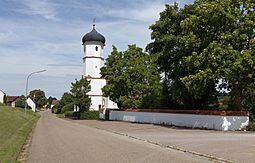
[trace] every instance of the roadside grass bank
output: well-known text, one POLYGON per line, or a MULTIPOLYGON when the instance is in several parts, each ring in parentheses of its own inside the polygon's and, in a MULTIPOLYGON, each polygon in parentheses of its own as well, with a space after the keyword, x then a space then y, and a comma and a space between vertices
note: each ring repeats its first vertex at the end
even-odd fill
POLYGON ((0 106, 0 162, 3 163, 11 163, 16 162, 17 158, 18 157, 23 145, 26 141, 27 138, 33 127, 39 118, 41 116, 37 113, 33 113, 31 110, 27 110, 27 114, 25 116, 24 109, 17 108, 13 108, 6 106, 0 106))
POLYGON ((56 114, 56 117, 61 118, 65 118, 65 114, 56 114))

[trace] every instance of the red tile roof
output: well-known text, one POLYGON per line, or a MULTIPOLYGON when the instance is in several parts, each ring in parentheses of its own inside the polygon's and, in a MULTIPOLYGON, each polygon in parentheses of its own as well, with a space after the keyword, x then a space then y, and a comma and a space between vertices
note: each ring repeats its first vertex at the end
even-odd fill
POLYGON ((7 96, 7 102, 10 103, 15 101, 19 98, 21 97, 19 96, 7 96))

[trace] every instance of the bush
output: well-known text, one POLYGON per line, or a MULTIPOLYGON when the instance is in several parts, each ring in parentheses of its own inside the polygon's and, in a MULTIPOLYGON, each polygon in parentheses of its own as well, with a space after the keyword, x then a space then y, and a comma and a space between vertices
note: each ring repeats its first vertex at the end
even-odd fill
POLYGON ((64 113, 65 117, 70 118, 74 117, 73 116, 73 111, 67 111, 64 113))
POLYGON ((105 120, 109 120, 109 114, 110 110, 106 109, 105 114, 105 120))
POLYGON ((73 112, 73 118, 75 119, 79 119, 80 115, 80 112, 73 112))
POLYGON ((98 120, 99 118, 99 111, 88 111, 80 113, 80 117, 78 118, 83 119, 94 120, 98 120))
POLYGON ((15 107, 25 108, 26 103, 26 99, 25 98, 22 98, 18 99, 15 103, 15 107))
POLYGON ((249 131, 255 131, 255 120, 251 121, 253 122, 250 122, 246 129, 249 131))
POLYGON ((61 112, 60 108, 56 107, 53 107, 52 109, 52 113, 59 114, 61 112))
POLYGON ((68 103, 70 104, 66 104, 61 110, 61 112, 62 114, 66 112, 67 111, 73 111, 74 109, 74 103, 68 103))

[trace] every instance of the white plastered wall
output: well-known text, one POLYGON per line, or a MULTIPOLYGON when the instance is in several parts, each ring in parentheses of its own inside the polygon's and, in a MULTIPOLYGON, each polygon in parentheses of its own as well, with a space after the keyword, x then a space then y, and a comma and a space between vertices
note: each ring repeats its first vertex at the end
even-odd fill
POLYGON ((116 111, 111 110, 109 119, 112 120, 117 120, 135 122, 145 123, 160 124, 172 125, 179 126, 195 128, 200 128, 211 129, 227 131, 230 130, 239 130, 241 129, 249 123, 249 117, 247 116, 230 116, 210 115, 206 115, 184 114, 162 113, 139 112, 134 112, 116 111))
POLYGON ((90 76, 96 78, 100 78, 101 76, 100 72, 100 68, 101 68, 103 64, 103 60, 100 58, 86 58, 86 60, 84 64, 85 64, 85 71, 84 69, 85 76, 90 76))
POLYGON ((90 110, 93 110, 98 111, 99 110, 99 106, 100 104, 102 108, 102 96, 90 96, 91 100, 91 105, 90 110))
POLYGON ((103 44, 99 42, 93 41, 85 43, 84 50, 85 55, 88 57, 92 56, 97 57, 102 57, 103 51, 103 44), (97 45, 98 49, 98 51, 95 50, 97 45))
POLYGON ((104 79, 87 79, 90 80, 90 84, 91 88, 90 92, 88 92, 88 95, 101 95, 102 97, 102 89, 106 84, 106 80, 104 79))
POLYGON ((3 93, 0 89, 0 103, 4 103, 4 94, 5 96, 4 91, 3 93))
POLYGON ((102 88, 106 85, 106 81, 107 80, 99 78, 101 77, 100 70, 104 63, 103 57, 102 57, 104 46, 104 44, 100 42, 96 41, 89 41, 84 44, 84 51, 85 57, 83 58, 84 64, 84 76, 89 78, 86 79, 90 80, 90 84, 91 88, 90 92, 88 92, 88 94, 91 99, 91 105, 90 109, 93 110, 98 110, 100 104, 102 108, 103 107, 108 108, 115 109, 117 108, 117 104, 116 104, 107 98, 106 97, 103 103, 102 88))

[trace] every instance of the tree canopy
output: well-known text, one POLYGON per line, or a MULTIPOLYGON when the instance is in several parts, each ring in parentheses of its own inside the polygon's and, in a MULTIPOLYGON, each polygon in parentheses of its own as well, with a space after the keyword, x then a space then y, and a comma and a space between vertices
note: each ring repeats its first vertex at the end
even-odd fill
POLYGON ((73 95, 71 93, 67 92, 65 92, 62 96, 60 102, 60 106, 61 108, 68 104, 73 103, 74 102, 73 95))
POLYGON ((147 50, 152 54, 156 55, 158 59, 158 63, 161 71, 164 75, 172 99, 178 103, 193 107, 204 107, 210 103, 215 101, 218 93, 223 90, 228 90, 231 98, 230 105, 231 109, 236 109, 240 110, 245 106, 245 102, 249 96, 253 92, 251 88, 254 88, 255 63, 255 56, 254 52, 255 44, 255 14, 254 9, 255 5, 255 1, 223 0, 198 0, 193 3, 195 4, 187 5, 183 8, 179 8, 177 4, 171 5, 166 5, 166 9, 160 14, 160 19, 154 24, 149 27, 152 31, 151 37, 155 40, 147 46, 147 50))
MULTIPOLYGON (((73 83, 71 83, 71 89, 70 91, 73 98, 73 101, 76 106, 79 106, 79 112, 83 112, 89 110, 91 104, 91 100, 87 94, 90 90, 91 88, 90 83, 91 82, 86 79, 87 78, 83 78, 79 80, 75 79, 77 80, 73 83)), ((64 93, 63 97, 65 97, 67 101, 66 102, 70 100, 71 103, 71 96, 67 94, 65 95, 64 93)), ((62 103, 63 101, 65 99, 62 99, 62 103)))
POLYGON ((129 108, 152 107, 156 107, 158 104, 161 91, 160 76, 153 58, 147 53, 143 52, 143 49, 138 47, 135 45, 129 45, 127 50, 122 52, 117 50, 117 48, 113 46, 113 50, 106 60, 105 66, 101 68, 102 77, 105 77, 107 81, 107 85, 103 87, 103 95, 110 97, 111 100, 117 103, 118 107, 123 108, 129 108))
POLYGON ((35 90, 30 91, 28 98, 29 96, 35 103, 37 108, 40 108, 47 104, 47 99, 45 95, 44 91, 43 91, 39 89, 35 89, 35 90))

